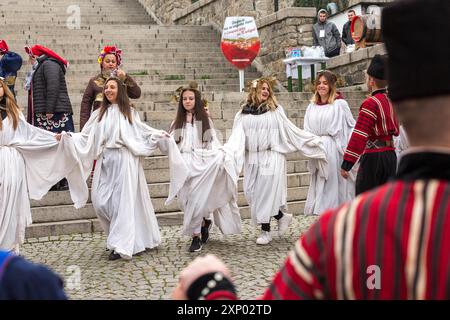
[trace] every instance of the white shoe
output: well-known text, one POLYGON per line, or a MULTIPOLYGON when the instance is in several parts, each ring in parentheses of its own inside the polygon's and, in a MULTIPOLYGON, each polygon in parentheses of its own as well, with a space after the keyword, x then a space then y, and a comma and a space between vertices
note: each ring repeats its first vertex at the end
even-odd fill
POLYGON ((256 243, 260 245, 265 245, 269 244, 269 243, 272 239, 272 238, 269 231, 261 231, 261 235, 257 238, 256 243))
POLYGON ((278 234, 281 236, 287 232, 289 225, 291 222, 293 217, 292 214, 290 214, 284 213, 282 219, 281 217, 278 221, 278 234))

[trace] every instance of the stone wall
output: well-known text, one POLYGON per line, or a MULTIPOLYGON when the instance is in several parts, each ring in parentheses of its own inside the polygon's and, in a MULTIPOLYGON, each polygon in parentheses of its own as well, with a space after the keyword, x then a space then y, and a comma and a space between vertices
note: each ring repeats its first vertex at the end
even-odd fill
POLYGON ((275 75, 286 87, 287 81, 283 59, 285 59, 285 49, 291 47, 312 46, 312 26, 316 13, 315 8, 286 8, 256 21, 261 41, 261 48, 258 61, 264 66, 262 71, 264 75, 275 75))
POLYGON ((383 43, 375 46, 357 50, 351 53, 344 54, 330 59, 327 63, 327 69, 333 72, 343 80, 342 86, 351 86, 363 84, 365 83, 365 72, 372 58, 376 54, 385 54, 386 52, 383 43))
MULTIPOLYGON (((160 24, 195 24, 214 23, 222 28, 225 16, 240 15, 252 16, 256 19, 266 16, 275 12, 274 0, 200 0, 194 3, 190 0, 138 0, 152 18, 160 24)), ((278 0, 278 9, 293 7, 295 0, 278 0)))

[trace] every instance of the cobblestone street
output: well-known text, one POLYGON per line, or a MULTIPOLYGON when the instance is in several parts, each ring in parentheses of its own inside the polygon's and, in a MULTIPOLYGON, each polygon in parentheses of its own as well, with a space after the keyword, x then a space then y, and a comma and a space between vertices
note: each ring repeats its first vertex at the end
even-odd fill
POLYGON ((263 293, 264 289, 268 284, 301 233, 305 231, 316 218, 304 215, 294 217, 287 233, 281 238, 276 233, 276 223, 272 222, 273 241, 267 246, 256 246, 255 241, 258 234, 256 228, 250 224, 250 219, 243 220, 243 234, 223 237, 216 228, 212 230, 210 241, 205 245, 200 253, 191 253, 187 251, 190 241, 187 237, 181 236, 181 226, 161 226, 162 242, 159 248, 148 251, 136 256, 130 261, 120 260, 108 261, 109 251, 105 250, 105 235, 102 233, 70 235, 29 239, 21 248, 21 254, 32 261, 45 264, 61 275, 65 280, 65 291, 71 299, 169 299, 177 281, 179 272, 196 256, 212 252, 224 260, 231 270, 241 299, 252 299, 263 293))

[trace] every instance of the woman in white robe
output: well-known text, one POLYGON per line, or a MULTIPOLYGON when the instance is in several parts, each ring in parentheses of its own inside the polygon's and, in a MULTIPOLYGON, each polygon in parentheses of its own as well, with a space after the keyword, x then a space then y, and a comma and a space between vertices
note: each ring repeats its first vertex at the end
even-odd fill
MULTIPOLYGON (((20 244, 24 241, 26 227, 32 223, 32 219, 29 198, 39 200, 45 195, 52 186, 78 167, 75 158, 71 158, 69 154, 63 157, 64 149, 56 140, 55 134, 38 128, 28 124, 15 101, 14 97, 4 82, 0 79, 0 111, 1 115, 0 130, 0 249, 9 251, 13 250, 18 253, 20 244)), ((69 180, 69 184, 74 184, 72 198, 76 207, 81 207, 85 200, 82 196, 81 190, 77 186, 80 181, 69 180)))
POLYGON ((187 177, 187 169, 173 140, 166 132, 154 129, 141 122, 138 112, 131 107, 122 82, 117 78, 110 78, 105 82, 104 91, 104 98, 102 107, 94 111, 80 134, 62 135, 63 139, 72 142, 76 156, 83 167, 83 173, 85 181, 89 177, 93 160, 97 160, 94 172, 91 196, 94 209, 107 236, 107 248, 111 250, 109 260, 115 260, 120 258, 131 259, 133 255, 151 248, 157 247, 161 242, 159 227, 151 201, 142 163, 144 157, 152 154, 158 147, 164 152, 168 152, 171 165, 171 183, 169 193, 169 200, 173 198, 187 177))
POLYGON ((203 100, 195 82, 191 82, 189 86, 181 88, 177 114, 171 126, 171 134, 177 143, 183 158, 188 168, 190 177, 177 196, 179 205, 184 212, 183 233, 193 238, 189 250, 191 252, 198 252, 209 239, 209 231, 212 225, 211 214, 215 223, 223 234, 235 234, 241 232, 241 220, 236 200, 236 193, 237 189, 232 176, 227 171, 235 172, 232 162, 225 163, 224 153, 219 150, 220 144, 208 114, 205 109, 203 100))
POLYGON ((305 214, 310 215, 319 215, 328 209, 337 207, 344 202, 352 200, 355 196, 355 170, 351 171, 348 179, 344 179, 340 173, 340 168, 345 150, 353 129, 355 125, 355 121, 348 105, 341 95, 336 92, 336 77, 331 71, 324 71, 318 74, 315 84, 315 93, 310 104, 308 105, 304 119, 304 130, 320 137, 326 150, 326 157, 328 164, 328 178, 321 177, 315 167, 308 166, 311 176, 307 199, 305 206, 305 214))
POLYGON ((235 117, 232 134, 228 141, 223 148, 229 156, 235 158, 238 172, 244 165, 244 193, 250 207, 252 220, 256 224, 261 224, 261 235, 257 238, 256 243, 262 245, 268 244, 272 239, 270 231, 270 217, 275 217, 278 222, 278 234, 281 235, 286 232, 293 216, 287 213, 287 186, 286 163, 285 154, 297 151, 311 160, 310 161, 325 178, 327 174, 327 166, 325 158, 325 149, 319 137, 298 128, 287 118, 282 107, 277 102, 272 90, 271 79, 264 78, 253 81, 245 104, 235 117))

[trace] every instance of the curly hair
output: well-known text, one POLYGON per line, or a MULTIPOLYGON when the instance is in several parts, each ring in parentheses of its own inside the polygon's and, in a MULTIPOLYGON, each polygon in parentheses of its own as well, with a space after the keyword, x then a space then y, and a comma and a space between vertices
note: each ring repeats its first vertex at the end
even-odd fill
POLYGON ((273 91, 273 84, 274 80, 269 78, 261 78, 252 81, 249 90, 247 97, 246 102, 242 107, 246 105, 257 107, 258 109, 265 105, 269 111, 274 111, 277 107, 278 102, 277 101, 273 91), (269 92, 269 96, 267 100, 263 103, 260 99, 260 95, 264 84, 268 85, 269 92))

